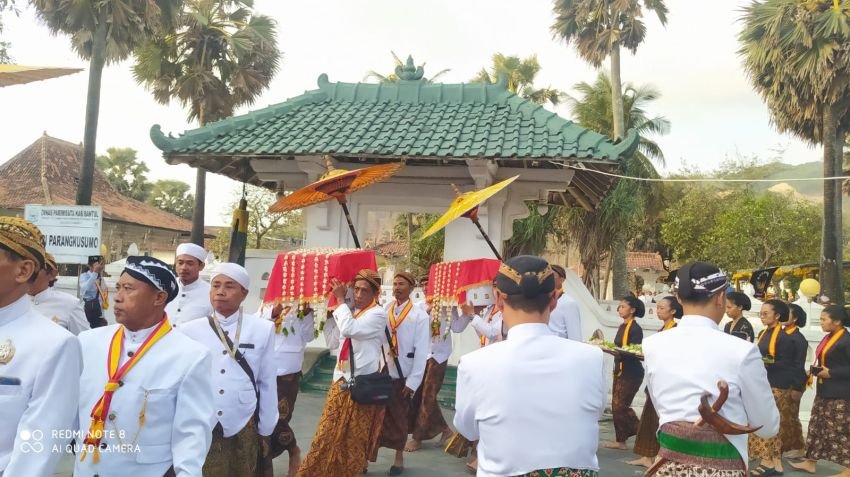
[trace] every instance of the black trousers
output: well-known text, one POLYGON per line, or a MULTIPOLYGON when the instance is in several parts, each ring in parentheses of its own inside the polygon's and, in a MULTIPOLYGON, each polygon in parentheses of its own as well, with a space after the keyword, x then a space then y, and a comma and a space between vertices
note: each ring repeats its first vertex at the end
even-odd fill
POLYGON ((99 327, 105 326, 108 324, 106 320, 103 316, 102 307, 98 299, 92 300, 84 300, 84 311, 91 328, 93 329, 99 327))

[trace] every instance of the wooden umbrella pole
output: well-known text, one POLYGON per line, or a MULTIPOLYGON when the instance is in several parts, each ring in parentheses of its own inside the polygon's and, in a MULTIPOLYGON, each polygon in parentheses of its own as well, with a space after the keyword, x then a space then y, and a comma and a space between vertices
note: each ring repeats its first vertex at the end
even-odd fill
POLYGON ((486 241, 489 246, 498 260, 503 261, 502 257, 481 225, 477 217, 473 216, 468 218, 475 224, 483 237, 486 241))
POLYGON ((348 224, 351 234, 355 244, 356 248, 361 249, 361 245, 351 218, 349 210, 347 206, 346 200, 344 195, 336 197, 338 201, 341 206, 348 224))

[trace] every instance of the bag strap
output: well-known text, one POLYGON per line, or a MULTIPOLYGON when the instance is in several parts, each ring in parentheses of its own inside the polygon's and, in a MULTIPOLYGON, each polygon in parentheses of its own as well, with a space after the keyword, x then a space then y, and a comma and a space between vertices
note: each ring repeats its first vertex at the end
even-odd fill
MULTIPOLYGON (((259 391, 253 371, 250 366, 245 357, 237 348, 235 351, 235 360, 248 377, 254 389, 256 397, 256 406, 254 414, 255 419, 259 419, 259 397, 260 399, 259 391)), ((214 333, 218 333, 217 329, 215 325, 213 316, 208 316, 208 322, 214 333)), ((228 335, 224 333, 224 336, 227 346, 233 350, 234 344, 228 335)))
POLYGON ((391 335, 387 326, 384 329, 386 338, 390 349, 390 353, 392 353, 393 359, 399 375, 401 380, 405 380, 406 379, 403 373, 397 354, 396 350, 393 349, 391 335))

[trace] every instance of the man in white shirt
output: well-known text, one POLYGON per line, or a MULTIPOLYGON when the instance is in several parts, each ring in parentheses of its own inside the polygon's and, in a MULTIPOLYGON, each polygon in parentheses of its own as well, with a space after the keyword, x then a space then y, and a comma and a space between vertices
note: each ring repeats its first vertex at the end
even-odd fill
POLYGON ((276 366, 274 362, 274 324, 253 315, 243 315, 242 303, 247 296, 250 285, 249 273, 241 266, 234 263, 220 263, 213 272, 209 298, 215 313, 205 319, 192 320, 180 327, 180 331, 201 344, 211 352, 213 364, 210 370, 212 385, 211 395, 215 405, 215 426, 212 431, 212 443, 203 468, 204 477, 251 476, 264 473, 257 465, 262 465, 269 452, 269 438, 278 420, 276 380, 276 366))
POLYGON ((274 361, 276 368, 279 417, 270 441, 270 453, 264 465, 265 477, 274 477, 272 460, 286 451, 289 456, 289 476, 295 476, 301 463, 301 451, 290 423, 292 418, 300 383, 306 345, 315 338, 315 314, 304 304, 299 308, 293 309, 279 305, 265 307, 262 311, 262 316, 273 321, 275 330, 274 361))
POLYGON ((211 356, 207 349, 181 333, 173 331, 164 311, 166 304, 178 294, 177 281, 168 264, 152 257, 130 256, 117 284, 114 310, 117 324, 86 331, 78 335, 83 351, 83 370, 80 382, 79 429, 77 439, 75 477, 112 476, 160 476, 199 477, 210 445, 214 417, 213 393, 210 380, 211 356))
POLYGON ((58 266, 51 255, 47 254, 44 268, 40 270, 38 276, 30 286, 29 293, 36 311, 47 317, 76 336, 81 332, 91 328, 85 314, 82 303, 79 299, 72 295, 58 290, 54 288, 58 273, 58 266))
POLYGON ((549 326, 553 333, 563 338, 567 338, 577 341, 582 341, 582 333, 581 316, 578 303, 565 292, 563 287, 566 276, 566 271, 561 265, 552 265, 551 267, 555 274, 557 304, 555 310, 552 311, 549 322, 549 326))
POLYGON ((53 474, 61 452, 53 452, 54 448, 64 449, 74 422, 80 384, 81 354, 79 342, 70 333, 51 322, 35 310, 27 292, 34 277, 45 265, 44 237, 34 224, 16 217, 0 217, 0 477, 41 477, 53 474))
POLYGON ((309 451, 296 477, 334 476, 352 477, 361 475, 366 468, 377 437, 374 433, 381 427, 383 406, 355 402, 347 388, 353 377, 377 373, 384 362, 382 347, 385 341, 385 331, 387 324, 387 314, 377 303, 381 287, 379 274, 373 270, 361 270, 353 281, 353 311, 345 302, 348 286, 334 280, 332 292, 340 305, 333 311, 333 318, 326 323, 325 334, 330 349, 336 350, 337 360, 332 383, 309 451))
POLYGON ((676 279, 677 295, 684 309, 684 315, 676 328, 649 337, 643 343, 647 387, 659 417, 659 461, 645 474, 659 476, 704 475, 747 476, 748 452, 746 434, 726 435, 709 425, 695 426, 694 422, 701 420, 698 408, 703 394, 710 394, 710 403, 719 397, 718 381, 728 383, 728 397, 718 414, 732 423, 761 428, 754 433, 767 439, 778 433, 779 417, 760 352, 752 344, 722 332, 718 325, 724 315, 727 278, 715 265, 694 261, 679 268, 676 279))
POLYGON ((175 268, 179 281, 180 290, 175 300, 169 303, 166 309, 171 324, 176 327, 195 319, 208 317, 213 313, 213 308, 210 302, 210 284, 200 278, 200 272, 204 269, 207 252, 201 247, 192 243, 183 243, 178 246, 176 251, 175 268))
POLYGON ((415 394, 413 399, 412 436, 405 447, 405 451, 412 452, 419 450, 423 441, 428 440, 440 435, 439 447, 443 449, 454 433, 446 422, 437 399, 448 366, 447 362, 452 352, 452 344, 451 333, 462 333, 472 320, 473 316, 459 314, 456 307, 451 310, 452 315, 450 320, 444 320, 437 317, 431 318, 431 305, 427 304, 426 313, 431 320, 431 351, 426 365, 426 369, 422 384, 415 394))
MULTIPOLYGON (((393 300, 384 307, 388 318, 388 341, 385 359, 393 380, 393 391, 384 416, 379 446, 396 450, 394 461, 387 475, 393 476, 400 475, 404 470, 403 454, 409 431, 410 409, 410 401, 422 382, 430 349, 430 319, 421 307, 414 305, 410 297, 415 285, 415 278, 408 272, 398 272, 393 279, 393 300), (397 367, 401 366, 401 376, 397 367)), ((377 458, 377 448, 372 457, 377 458)))
POLYGON ((502 264, 496 279, 495 297, 509 331, 508 339, 462 356, 458 371, 455 426, 468 440, 478 440, 478 476, 512 476, 563 475, 597 476, 599 468, 597 453, 599 435, 598 422, 606 400, 602 351, 592 346, 556 337, 548 328, 549 314, 556 306, 554 273, 543 258, 519 255, 502 264), (554 395, 570 399, 553 399, 554 395))

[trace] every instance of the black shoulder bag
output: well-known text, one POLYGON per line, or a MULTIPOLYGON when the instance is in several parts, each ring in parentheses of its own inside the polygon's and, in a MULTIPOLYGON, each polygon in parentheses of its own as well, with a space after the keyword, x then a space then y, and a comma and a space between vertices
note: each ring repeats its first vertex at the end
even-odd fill
MULTIPOLYGON (((351 379, 344 387, 350 392, 352 398, 356 403, 370 405, 385 405, 389 402, 392 391, 392 379, 386 370, 358 376, 355 376, 356 363, 355 362, 355 352, 352 338, 350 349, 351 379)), ((396 365, 400 375, 404 380, 398 360, 394 357, 396 365)), ((385 327, 385 332, 389 334, 385 327)), ((383 356, 383 348, 381 353, 383 356)))

